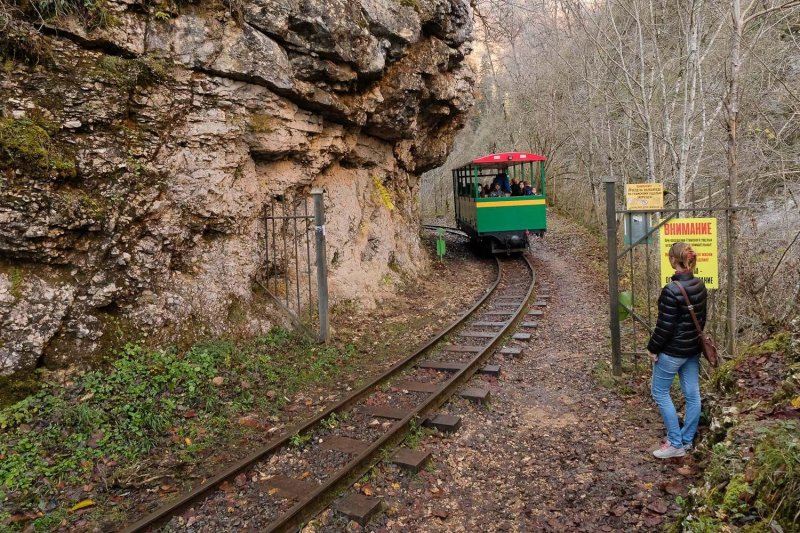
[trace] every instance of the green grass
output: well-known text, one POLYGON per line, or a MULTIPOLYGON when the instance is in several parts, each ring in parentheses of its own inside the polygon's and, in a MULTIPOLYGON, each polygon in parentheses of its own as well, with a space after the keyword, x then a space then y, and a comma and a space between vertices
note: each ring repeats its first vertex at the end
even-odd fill
POLYGON ((117 21, 108 9, 104 0, 34 0, 30 3, 36 8, 36 14, 44 20, 72 16, 76 16, 81 20, 83 24, 90 28, 105 27, 113 26, 117 21))
POLYGON ((427 430, 422 425, 419 420, 420 419, 415 418, 410 421, 408 428, 408 431, 404 440, 404 444, 411 449, 417 449, 427 434, 427 430))
POLYGON ((293 447, 300 448, 306 444, 311 441, 312 435, 310 434, 304 434, 296 433, 290 437, 289 442, 293 447))
POLYGON ((639 366, 638 374, 634 368, 623 367, 623 377, 614 376, 609 361, 605 359, 602 359, 597 361, 592 370, 592 376, 595 383, 601 387, 618 393, 624 396, 629 396, 637 393, 636 386, 634 382, 637 377, 640 377, 645 370, 642 370, 648 366, 644 361, 639 366))
MULTIPOLYGON (((239 417, 248 413, 274 414, 285 402, 284 397, 336 376, 354 360, 352 346, 321 346, 281 329, 274 329, 253 343, 240 347, 229 341, 221 340, 198 344, 187 350, 151 350, 135 344, 127 344, 109 369, 87 372, 68 384, 46 383, 37 393, 0 410, 0 508, 14 513, 36 511, 41 502, 56 497, 61 505, 50 514, 61 512, 75 503, 63 499, 64 489, 92 483, 99 465, 109 472, 105 476, 113 482, 147 459, 172 454, 185 464, 197 463, 203 450, 214 449, 248 430, 238 424, 239 417), (276 390, 275 400, 269 400, 262 391, 276 390), (224 379, 223 386, 213 384, 216 376, 224 379)), ((5 526, 0 514, 0 530, 5 526)))

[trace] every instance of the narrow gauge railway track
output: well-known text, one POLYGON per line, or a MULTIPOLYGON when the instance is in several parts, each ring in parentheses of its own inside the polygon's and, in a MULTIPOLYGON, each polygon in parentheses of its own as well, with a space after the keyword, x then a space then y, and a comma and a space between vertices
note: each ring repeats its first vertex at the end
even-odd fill
POLYGON ((266 531, 291 531, 322 509, 373 465, 387 449, 400 443, 414 420, 422 420, 447 401, 480 367, 494 352, 524 314, 535 285, 535 272, 528 258, 497 259, 498 273, 494 283, 474 306, 420 349, 341 401, 309 420, 288 431, 264 447, 191 490, 160 507, 124 529, 125 533, 153 531, 167 523, 170 531, 183 527, 171 519, 192 508, 196 517, 237 514, 238 527, 266 531), (233 508, 224 490, 215 490, 226 485, 238 492, 237 501, 247 503, 233 508))
POLYGON ((469 235, 463 231, 459 229, 447 226, 437 225, 424 224, 421 228, 434 231, 440 229, 444 230, 445 232, 449 233, 463 237, 469 238, 469 235))

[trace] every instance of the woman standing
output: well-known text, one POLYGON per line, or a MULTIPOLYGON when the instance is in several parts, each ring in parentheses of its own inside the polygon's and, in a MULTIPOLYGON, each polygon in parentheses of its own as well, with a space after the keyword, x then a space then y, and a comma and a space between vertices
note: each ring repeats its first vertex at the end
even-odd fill
POLYGON ((688 309, 691 304, 703 329, 706 322, 706 306, 707 292, 703 281, 692 274, 696 263, 696 254, 688 243, 678 242, 669 249, 670 264, 675 270, 672 281, 663 288, 659 300, 659 312, 656 326, 647 347, 653 366, 651 394, 658 406, 667 431, 667 440, 662 447, 653 452, 655 457, 664 459, 683 456, 691 447, 697 428, 701 410, 701 401, 699 387, 699 372, 701 349, 699 336, 688 309), (681 427, 669 390, 677 373, 686 402, 685 416, 681 427), (690 302, 687 302, 678 284, 682 286, 690 302))

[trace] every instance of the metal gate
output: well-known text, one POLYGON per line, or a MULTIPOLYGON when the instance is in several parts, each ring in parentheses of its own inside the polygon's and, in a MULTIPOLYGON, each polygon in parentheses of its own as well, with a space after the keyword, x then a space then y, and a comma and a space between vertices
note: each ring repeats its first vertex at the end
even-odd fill
POLYGON ((322 343, 328 340, 328 299, 325 236, 324 192, 320 189, 313 189, 310 198, 304 193, 277 195, 270 199, 264 207, 265 241, 265 261, 257 281, 277 305, 290 319, 296 327, 309 331, 318 325, 318 338, 322 343), (313 208, 308 207, 313 202, 313 208))
POLYGON ((698 194, 694 185, 689 190, 683 208, 678 205, 677 192, 669 191, 662 211, 623 209, 617 208, 616 178, 605 178, 608 253, 609 307, 612 350, 612 373, 617 376, 622 374, 623 357, 631 358, 634 366, 638 366, 640 357, 646 357, 645 347, 657 319, 657 300, 665 281, 659 277, 660 247, 658 242, 653 242, 653 235, 658 236, 659 229, 670 220, 687 215, 712 217, 720 213, 724 214, 725 232, 725 238, 718 240, 719 258, 726 268, 719 268, 720 289, 709 289, 707 330, 717 339, 724 339, 728 355, 733 355, 735 334, 735 308, 731 300, 735 295, 731 279, 734 275, 735 248, 731 233, 731 214, 739 209, 727 204, 729 197, 725 188, 715 188, 710 181, 698 194), (627 232, 633 233, 634 217, 639 217, 645 227, 638 235, 625 242, 621 250, 618 245, 619 216, 627 232), (651 217, 656 219, 648 225, 651 217))

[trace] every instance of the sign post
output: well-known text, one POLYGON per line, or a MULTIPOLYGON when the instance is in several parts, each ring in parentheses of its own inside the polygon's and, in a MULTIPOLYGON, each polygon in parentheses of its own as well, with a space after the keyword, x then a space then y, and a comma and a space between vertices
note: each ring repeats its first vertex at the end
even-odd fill
POLYGON ((444 233, 445 233, 443 228, 439 228, 437 231, 437 254, 441 263, 442 260, 446 252, 446 246, 444 238, 444 233))
POLYGON ((666 222, 660 227, 661 277, 662 284, 669 283, 674 270, 669 263, 669 250, 675 242, 686 242, 694 248, 697 256, 697 264, 694 272, 695 276, 701 278, 709 289, 719 289, 717 221, 714 217, 708 218, 689 218, 673 219, 666 222))

